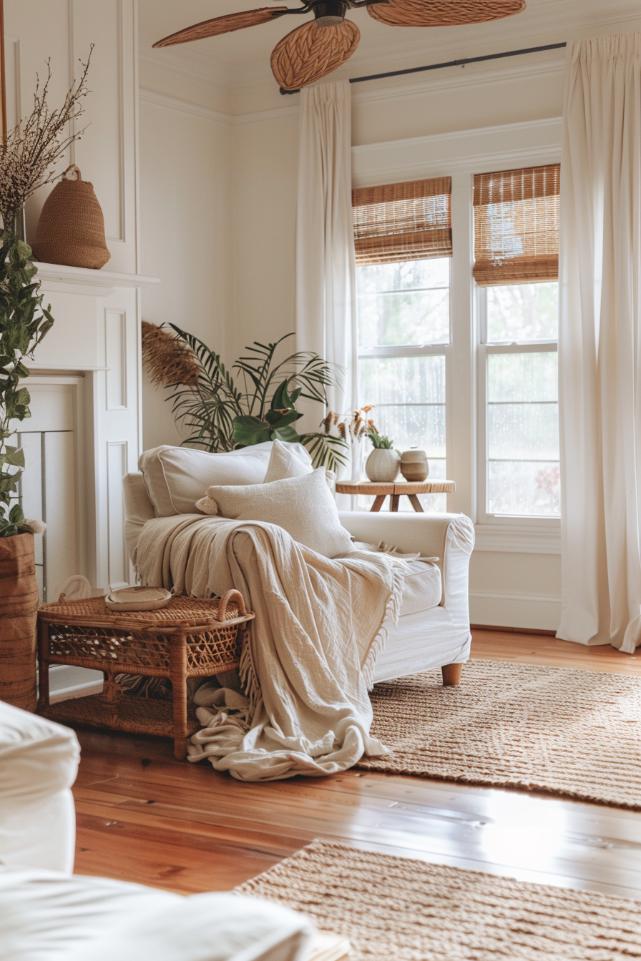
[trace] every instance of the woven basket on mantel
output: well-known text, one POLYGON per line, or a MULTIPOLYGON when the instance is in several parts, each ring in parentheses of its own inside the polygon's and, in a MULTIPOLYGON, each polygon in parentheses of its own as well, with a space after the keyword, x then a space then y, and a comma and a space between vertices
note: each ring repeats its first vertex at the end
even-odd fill
POLYGON ((33 250, 37 260, 47 263, 98 269, 108 262, 111 256, 106 243, 103 213, 91 183, 83 180, 79 168, 73 164, 66 171, 45 202, 38 223, 33 250))
POLYGON ((35 570, 34 537, 31 532, 0 538, 0 700, 33 712, 36 706, 36 622, 38 603, 38 593, 35 570))

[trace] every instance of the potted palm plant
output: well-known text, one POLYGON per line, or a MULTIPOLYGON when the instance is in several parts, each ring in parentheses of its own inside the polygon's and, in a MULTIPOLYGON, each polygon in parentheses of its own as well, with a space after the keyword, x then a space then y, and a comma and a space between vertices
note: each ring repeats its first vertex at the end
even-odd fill
POLYGON ((315 352, 285 353, 287 343, 294 335, 290 333, 273 342, 253 342, 229 369, 219 355, 194 335, 172 324, 168 328, 143 322, 142 329, 143 362, 147 373, 153 383, 166 389, 175 419, 189 432, 184 444, 214 452, 231 450, 273 440, 302 443, 308 450, 314 464, 334 471, 346 462, 348 446, 345 437, 330 433, 327 429, 300 433, 297 426, 304 415, 297 407, 301 400, 316 403, 324 410, 327 404, 327 389, 336 382, 338 371, 315 352))
POLYGON ((74 126, 82 112, 81 102, 87 94, 88 60, 82 67, 79 79, 73 83, 60 107, 50 110, 47 100, 51 72, 49 66, 43 84, 37 79, 31 114, 20 120, 0 146, 0 215, 2 222, 0 237, 0 699, 26 709, 34 709, 36 704, 35 629, 38 595, 35 573, 34 532, 42 525, 25 519, 21 502, 21 478, 26 461, 18 440, 20 424, 29 416, 30 395, 25 383, 29 375, 27 363, 53 324, 51 313, 45 305, 30 247, 21 237, 24 204, 36 190, 54 179, 56 167, 66 156, 69 145, 83 134, 74 126))

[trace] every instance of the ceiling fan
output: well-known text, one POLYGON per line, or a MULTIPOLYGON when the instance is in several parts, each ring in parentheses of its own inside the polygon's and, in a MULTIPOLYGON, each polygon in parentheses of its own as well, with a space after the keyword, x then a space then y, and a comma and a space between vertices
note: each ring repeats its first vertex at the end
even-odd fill
POLYGON ((273 6, 227 14, 192 25, 157 41, 153 46, 157 48, 206 38, 260 24, 286 16, 312 13, 314 18, 286 34, 277 44, 271 54, 272 71, 282 90, 292 91, 315 82, 346 62, 357 49, 361 33, 354 22, 346 18, 347 10, 365 7, 372 18, 389 26, 427 27, 464 25, 500 19, 521 12, 526 7, 526 0, 303 0, 299 7, 273 6))

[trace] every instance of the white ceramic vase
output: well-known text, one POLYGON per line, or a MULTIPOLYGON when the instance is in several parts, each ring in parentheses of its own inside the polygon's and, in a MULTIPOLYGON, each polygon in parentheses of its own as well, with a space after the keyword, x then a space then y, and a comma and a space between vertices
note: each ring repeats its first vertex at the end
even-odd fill
POLYGON ((365 466, 366 473, 369 480, 374 482, 387 483, 393 482, 396 478, 398 474, 400 465, 400 455, 396 450, 390 449, 374 449, 368 456, 365 466))

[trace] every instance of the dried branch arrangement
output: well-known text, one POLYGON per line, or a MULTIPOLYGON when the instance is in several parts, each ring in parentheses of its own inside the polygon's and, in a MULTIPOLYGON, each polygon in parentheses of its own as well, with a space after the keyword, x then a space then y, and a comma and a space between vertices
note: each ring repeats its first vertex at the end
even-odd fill
POLYGON ((93 49, 92 45, 86 61, 80 61, 80 75, 68 90, 61 105, 52 110, 47 103, 52 72, 50 61, 47 61, 47 72, 44 81, 37 77, 33 98, 33 106, 30 114, 20 120, 8 134, 5 142, 0 144, 0 214, 5 230, 12 230, 17 216, 30 196, 41 187, 53 181, 58 175, 57 167, 71 145, 82 137, 85 128, 77 129, 77 122, 84 112, 84 101, 89 91, 87 81, 93 49))
POLYGON ((330 410, 326 415, 321 424, 325 434, 331 434, 334 430, 346 442, 358 441, 369 435, 371 431, 376 431, 376 427, 369 415, 375 405, 367 404, 360 408, 356 409, 345 415, 340 415, 337 411, 330 410))

